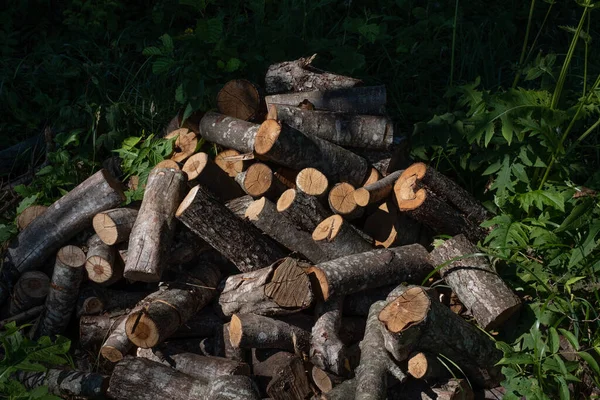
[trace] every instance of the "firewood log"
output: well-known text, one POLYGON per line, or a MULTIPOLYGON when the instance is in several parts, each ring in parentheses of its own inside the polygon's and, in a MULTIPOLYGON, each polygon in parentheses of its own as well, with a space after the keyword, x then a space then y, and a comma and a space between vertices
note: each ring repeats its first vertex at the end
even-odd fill
POLYGON ((371 167, 364 182, 363 181, 362 186, 367 186, 372 184, 378 181, 382 178, 382 176, 378 169, 371 167))
POLYGON ((238 348, 275 349, 279 349, 294 352, 298 350, 307 354, 310 346, 310 333, 299 327, 280 320, 254 314, 233 314, 229 328, 229 333, 232 346, 238 348))
POLYGON ((230 333, 230 327, 231 323, 229 322, 223 325, 222 333, 221 337, 222 341, 220 344, 222 347, 224 357, 229 359, 238 361, 245 362, 250 359, 250 351, 249 349, 237 347, 232 344, 230 333))
POLYGON ((43 304, 49 291, 50 281, 49 277, 41 271, 31 271, 23 274, 19 279, 15 285, 12 298, 11 297, 9 312, 11 316, 21 313, 29 309, 43 304))
POLYGON ((398 390, 391 390, 388 396, 389 400, 474 400, 475 396, 473 391, 466 380, 462 379, 449 379, 442 383, 433 386, 428 382, 413 380, 407 381, 404 385, 398 386, 398 390))
POLYGON ((171 157, 171 160, 179 163, 184 161, 192 155, 193 155, 196 149, 198 143, 196 133, 185 128, 180 128, 168 134, 163 138, 168 139, 176 138, 174 144, 174 151, 171 157))
POLYGON ((250 205, 247 210, 245 216, 250 222, 270 237, 287 248, 302 255, 311 262, 318 263, 329 259, 326 253, 319 247, 315 245, 310 233, 301 230, 296 227, 294 223, 289 220, 282 214, 278 212, 276 206, 270 201, 263 196, 250 205))
POLYGON ((23 230, 36 218, 43 214, 47 210, 48 206, 38 205, 33 205, 28 207, 18 216, 16 221, 19 231, 23 230))
POLYGON ((375 115, 382 115, 385 113, 386 97, 386 87, 381 86, 358 87, 342 89, 322 91, 317 90, 306 92, 291 93, 270 95, 265 97, 266 104, 268 109, 273 105, 285 105, 297 107, 304 102, 308 102, 317 110, 322 110, 354 114, 375 115))
POLYGON ((45 305, 41 305, 39 306, 33 307, 29 309, 18 314, 13 315, 1 321, 0 322, 0 329, 4 328, 4 326, 11 322, 16 322, 17 327, 18 326, 37 318, 45 309, 45 305))
POLYGON ((429 382, 433 382, 442 378, 450 376, 450 371, 439 361, 435 355, 424 352, 416 352, 418 353, 411 354, 408 359, 407 370, 408 374, 417 379, 423 379, 429 382))
POLYGON ((356 293, 351 296, 344 296, 343 315, 346 317, 367 317, 371 306, 374 302, 385 300, 390 292, 398 286, 396 284, 392 285, 388 285, 366 290, 356 293))
POLYGON ((248 167, 247 169, 236 176, 235 180, 245 193, 255 198, 264 196, 274 201, 287 189, 279 180, 275 178, 271 168, 265 164, 258 162, 248 167))
POLYGON ((326 394, 332 391, 333 388, 344 382, 344 379, 328 372, 323 370, 317 366, 313 366, 311 370, 311 375, 312 381, 317 387, 321 392, 322 394, 326 394))
POLYGON ((342 321, 342 314, 343 296, 331 298, 324 302, 319 302, 316 307, 317 319, 312 329, 311 338, 310 359, 313 364, 325 370, 330 371, 337 375, 346 375, 349 371, 345 368, 348 362, 345 355, 345 347, 338 334, 342 321))
POLYGON ((331 212, 322 205, 316 197, 307 194, 299 190, 293 189, 287 189, 280 197, 277 202, 277 211, 283 214, 289 220, 293 222, 296 227, 306 232, 312 233, 323 220, 331 216, 331 212))
POLYGON ((469 242, 464 235, 458 235, 446 241, 441 245, 434 249, 430 255, 433 264, 440 266, 456 258, 460 258, 444 266, 439 270, 442 277, 455 293, 459 299, 470 312, 481 327, 486 330, 498 328, 508 319, 521 309, 521 301, 495 272, 487 260, 481 256, 476 257, 470 256, 479 252, 476 246, 469 242))
POLYGON ((365 252, 373 249, 373 247, 350 223, 346 221, 339 215, 332 215, 321 222, 315 229, 312 235, 313 240, 325 251, 329 259, 331 260, 348 255, 365 252))
POLYGON ((243 192, 233 179, 210 159, 207 153, 201 152, 193 155, 187 160, 182 169, 187 175, 188 182, 195 186, 199 184, 206 188, 218 197, 220 201, 225 202, 241 196, 244 194, 243 192))
POLYGON ((425 248, 418 244, 414 244, 389 249, 373 250, 362 253, 350 255, 315 265, 309 269, 309 273, 314 273, 318 281, 325 300, 334 295, 345 295, 355 293, 367 289, 387 285, 391 283, 409 282, 420 283, 432 269, 428 259, 428 254, 425 248))
POLYGON ((268 316, 285 315, 298 312, 311 306, 313 302, 313 294, 310 281, 305 271, 308 265, 296 259, 288 257, 268 267, 251 272, 229 276, 219 299, 220 310, 226 317, 238 313, 242 314, 251 313, 268 316))
POLYGON ((81 316, 79 323, 79 343, 84 348, 97 351, 98 349, 126 316, 124 315, 113 317, 106 315, 98 315, 96 316, 81 316))
POLYGON ((260 125, 252 123, 239 119, 213 112, 207 112, 203 117, 200 123, 200 133, 205 140, 218 144, 227 148, 233 149, 243 153, 252 153, 254 149, 255 137, 260 125))
POLYGON ((115 290, 106 288, 94 283, 95 284, 86 284, 82 285, 77 302, 77 316, 86 315, 97 314, 101 312, 113 312, 117 310, 122 310, 130 308, 134 306, 150 293, 147 291, 133 291, 115 290))
POLYGON ((255 120, 259 118, 261 113, 263 111, 261 90, 258 86, 245 79, 235 79, 226 83, 217 95, 217 106, 220 113, 226 115, 246 121, 255 120))
POLYGON ((240 218, 244 220, 247 208, 254 202, 254 198, 249 195, 245 195, 238 198, 229 201, 225 203, 226 208, 227 208, 234 214, 240 218))
POLYGON ((94 400, 95 399, 101 400, 106 398, 106 394, 108 383, 108 377, 100 374, 81 371, 56 369, 53 368, 43 372, 36 372, 20 371, 15 374, 15 378, 24 385, 26 389, 33 390, 43 386, 48 387, 48 393, 65 398, 82 398, 94 400))
POLYGON ((108 286, 121 279, 123 275, 124 266, 120 257, 117 257, 117 250, 103 242, 97 234, 90 237, 87 243, 88 247, 87 258, 85 266, 87 273, 89 279, 97 283, 108 286))
POLYGON ((320 400, 345 400, 354 398, 356 391, 357 382, 356 377, 352 379, 348 379, 336 386, 328 392, 321 395, 320 400))
POLYGON ((455 314, 442 304, 424 288, 416 286, 405 289, 402 294, 392 298, 379 313, 378 318, 382 325, 382 332, 387 350, 399 361, 405 360, 413 351, 426 351, 436 354, 440 354, 460 367, 474 385, 489 388, 498 384, 503 378, 499 366, 494 365, 500 360, 502 354, 495 346, 494 342, 484 333, 455 314))
POLYGON ((130 236, 129 241, 127 260, 124 271, 124 277, 134 281, 155 282, 160 280, 167 261, 167 251, 171 244, 175 226, 175 212, 182 198, 186 177, 182 171, 171 169, 155 168, 150 173, 141 206, 130 236))
POLYGON ((277 112, 277 119, 306 134, 316 136, 341 146, 380 149, 387 149, 393 144, 394 126, 390 118, 385 116, 348 114, 325 111, 319 111, 305 110, 297 107, 282 105, 275 105, 277 112))
POLYGON ((138 214, 138 210, 130 208, 118 208, 109 210, 96 214, 93 218, 93 227, 96 233, 103 242, 108 245, 113 245, 127 241, 128 239, 138 214))
POLYGON ((269 397, 275 400, 299 400, 307 398, 311 391, 303 362, 301 358, 294 354, 282 351, 278 351, 264 360, 253 364, 254 373, 259 383, 264 382, 266 385, 266 392, 269 397))
POLYGON ((345 219, 350 220, 358 218, 364 213, 364 208, 358 206, 354 198, 355 187, 349 183, 343 182, 335 184, 328 194, 328 202, 331 210, 336 214, 342 215, 345 219))
POLYGON ((215 160, 215 164, 225 171, 231 178, 235 178, 238 174, 246 169, 245 161, 239 158, 242 155, 236 150, 228 149, 220 152, 216 155, 215 160))
POLYGON ((76 305, 79 292, 79 288, 84 275, 85 254, 79 247, 73 246, 65 246, 59 250, 57 255, 53 274, 48 295, 46 299, 46 308, 40 320, 40 323, 36 332, 36 337, 54 335, 63 333, 68 325, 76 305))
POLYGON ((344 181, 354 185, 361 185, 365 179, 369 170, 367 161, 351 152, 341 147, 314 136, 304 134, 289 126, 274 120, 266 120, 260 127, 256 135, 254 150, 260 157, 286 167, 300 169, 310 167, 318 169, 333 182, 339 182, 344 181))
POLYGON ((288 92, 302 92, 316 90, 331 90, 354 87, 363 83, 360 80, 345 76, 332 73, 318 69, 311 65, 316 55, 313 56, 292 61, 283 62, 271 65, 266 73, 265 82, 266 91, 270 94, 288 92))
POLYGON ((229 376, 221 376, 211 380, 206 398, 208 400, 229 400, 236 399, 259 400, 260 398, 254 383, 250 377, 243 375, 233 375, 229 376))
POLYGON ((392 200, 390 199, 383 203, 371 214, 366 218, 363 228, 364 232, 373 238, 376 247, 382 247, 386 248, 415 243, 421 243, 420 239, 423 229, 422 225, 407 215, 399 211, 392 200))
POLYGON ((181 203, 176 213, 177 218, 194 232, 226 257, 243 272, 247 272, 267 266, 286 255, 275 242, 265 236, 255 227, 251 224, 238 218, 230 211, 200 186, 195 186, 181 203))
POLYGON ((375 182, 357 189, 355 191, 353 195, 356 204, 362 207, 366 207, 367 205, 379 202, 387 198, 392 192, 393 186, 403 171, 395 171, 384 178, 375 182))
POLYGON ((296 178, 296 189, 301 192, 311 196, 315 196, 317 199, 326 200, 326 196, 329 185, 329 182, 326 176, 320 171, 311 167, 300 170, 296 178))

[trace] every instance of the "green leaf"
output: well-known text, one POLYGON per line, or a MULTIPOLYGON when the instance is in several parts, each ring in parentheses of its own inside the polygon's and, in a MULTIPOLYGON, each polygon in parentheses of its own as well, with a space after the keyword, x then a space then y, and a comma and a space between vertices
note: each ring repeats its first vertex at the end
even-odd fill
POLYGON ((557 353, 560 347, 560 343, 559 336, 557 331, 554 327, 550 327, 549 329, 550 339, 550 351, 553 353, 557 353))
POLYGON ((241 62, 239 59, 235 58, 230 58, 227 63, 225 67, 225 71, 228 72, 232 72, 236 71, 240 68, 241 62))
POLYGON ((502 129, 502 135, 509 145, 511 144, 513 136, 515 129, 513 125, 511 120, 507 114, 503 114, 501 118, 502 126, 501 131, 502 129))
POLYGON ((598 364, 594 358, 588 353, 584 351, 581 351, 577 353, 582 359, 586 361, 586 362, 592 370, 593 370, 597 377, 600 377, 600 368, 598 364))
POLYGON ((160 37, 160 38, 165 49, 167 53, 171 52, 174 48, 173 40, 172 39, 170 35, 166 34, 165 34, 161 36, 160 37))
POLYGON ((590 226, 588 235, 584 241, 572 250, 570 259, 569 260, 568 268, 571 268, 586 258, 597 248, 599 244, 595 239, 597 235, 600 230, 600 221, 596 221, 595 223, 590 226))
POLYGON ((488 166, 484 172, 481 174, 485 176, 493 174, 497 172, 501 168, 502 164, 498 161, 496 161, 496 162, 488 166))
POLYGON ((184 105, 187 100, 186 101, 186 96, 183 88, 183 84, 180 84, 177 88, 175 94, 175 100, 179 103, 184 105))
POLYGON ((563 335, 576 350, 580 348, 579 343, 576 337, 573 333, 562 328, 559 328, 558 331, 563 335))
POLYGON ((522 353, 516 353, 507 357, 503 357, 501 360, 496 363, 496 365, 529 365, 534 364, 534 360, 532 356, 528 354, 522 353))
POLYGON ((22 200, 17 208, 17 214, 21 214, 26 208, 34 204, 37 199, 39 195, 40 194, 34 194, 34 195, 27 197, 22 200))
POLYGON ((505 196, 509 190, 513 190, 513 185, 511 179, 511 170, 510 159, 509 155, 505 155, 503 159, 501 167, 496 178, 491 186, 491 189, 497 189, 497 195, 501 197, 505 196))
POLYGON ((143 49, 142 54, 146 56, 160 56, 162 55, 162 51, 157 47, 153 46, 151 46, 143 49))
POLYGON ((159 75, 164 73, 168 71, 174 63, 174 60, 170 58, 165 57, 161 57, 159 58, 153 62, 152 66, 152 70, 154 74, 159 75))
POLYGON ((39 170, 36 174, 36 176, 44 176, 50 174, 54 171, 54 167, 51 165, 47 165, 39 170))
POLYGON ((569 400, 570 398, 570 392, 567 383, 563 377, 559 376, 555 376, 556 381, 559 383, 559 391, 560 399, 563 400, 569 400))
POLYGON ((528 240, 524 225, 517 221, 513 221, 509 215, 500 215, 481 224, 482 227, 495 227, 486 238, 485 242, 492 248, 498 249, 502 254, 507 255, 510 249, 515 247, 519 247, 523 248, 527 247, 528 240))
POLYGON ((548 206, 564 212, 564 198, 558 193, 547 190, 536 190, 527 192, 517 195, 518 200, 525 211, 529 212, 530 207, 533 205, 541 211, 544 211, 544 207, 548 206))
POLYGON ((573 209, 570 213, 561 224, 554 232, 562 232, 571 229, 575 229, 580 227, 589 222, 589 219, 592 213, 593 213, 594 203, 593 199, 588 198, 573 208, 573 209))
POLYGON ((495 128, 493 122, 490 122, 485 128, 485 132, 484 147, 487 147, 489 144, 494 135, 495 128))

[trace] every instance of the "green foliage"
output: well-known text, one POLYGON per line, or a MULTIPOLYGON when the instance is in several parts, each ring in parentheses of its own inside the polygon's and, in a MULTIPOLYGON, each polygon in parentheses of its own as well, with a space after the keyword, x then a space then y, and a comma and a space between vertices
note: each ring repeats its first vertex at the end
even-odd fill
POLYGON ((70 348, 70 340, 60 336, 53 342, 49 337, 44 336, 35 341, 28 339, 21 331, 29 325, 17 327, 15 323, 11 321, 0 333, 0 341, 4 358, 0 362, 0 392, 12 399, 29 399, 50 400, 61 399, 48 393, 48 387, 38 387, 30 392, 19 382, 10 377, 19 371, 30 372, 41 372, 46 371, 48 367, 69 364, 73 365, 68 353, 70 348))

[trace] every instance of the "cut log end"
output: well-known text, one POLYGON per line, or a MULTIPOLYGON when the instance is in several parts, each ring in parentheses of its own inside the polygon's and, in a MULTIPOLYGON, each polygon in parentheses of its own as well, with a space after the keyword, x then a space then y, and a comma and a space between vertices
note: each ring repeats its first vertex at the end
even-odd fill
POLYGON ((183 172, 187 174, 188 181, 195 179, 201 174, 208 162, 208 154, 202 152, 193 155, 186 161, 182 169, 183 172))
POLYGON ((406 291, 400 296, 383 308, 379 315, 379 319, 391 333, 398 333, 415 324, 422 322, 427 315, 431 304, 430 298, 421 287, 412 287, 406 291))
POLYGON ((231 319, 229 326, 229 338, 231 345, 235 348, 239 348, 240 343, 243 335, 242 327, 242 323, 239 317, 235 313, 231 319))
POLYGON ((333 215, 323 220, 318 226, 317 226, 312 235, 314 241, 332 241, 336 237, 339 232, 344 221, 342 216, 338 215, 333 215))
POLYGON ((277 120, 268 119, 260 125, 255 139, 254 150, 257 154, 262 155, 267 154, 273 147, 279 136, 281 132, 281 125, 277 120))
POLYGON ((369 203, 370 198, 370 194, 369 191, 363 188, 359 188, 355 190, 353 194, 355 203, 360 206, 362 207, 366 207, 369 203))
POLYGON ((239 173, 243 171, 243 160, 239 159, 229 159, 231 158, 240 156, 240 152, 232 149, 228 149, 221 152, 216 155, 215 159, 215 163, 222 169, 231 177, 234 178, 239 173))
POLYGON ((312 288, 310 280, 306 272, 299 264, 298 260, 291 258, 285 258, 276 269, 270 282, 265 285, 265 294, 274 301, 281 307, 297 309, 303 309, 309 307, 313 300, 312 288))
POLYGON ((193 187, 186 196, 180 204, 177 210, 175 215, 178 217, 182 215, 185 210, 191 205, 200 187, 198 184, 197 186, 193 187))
POLYGON ((116 363, 120 361, 124 358, 124 354, 118 349, 112 346, 103 346, 100 351, 101 355, 108 360, 113 363, 116 363))
POLYGON ((180 168, 176 161, 175 161, 171 159, 166 159, 168 160, 164 160, 155 165, 154 168, 164 168, 169 169, 180 170, 180 168))
POLYGON ((324 174, 318 170, 314 168, 305 168, 299 172, 296 178, 296 185, 298 189, 309 195, 318 196, 324 195, 326 191, 329 184, 328 180, 324 174))
POLYGON ((181 162, 185 160, 193 154, 194 154, 198 141, 195 133, 191 131, 186 128, 181 128, 176 130, 164 137, 168 139, 176 138, 174 145, 174 152, 170 159, 176 162, 181 162))
POLYGON ((137 210, 126 208, 120 208, 99 213, 94 216, 92 222, 94 230, 101 241, 110 246, 127 240, 128 238, 137 216, 137 210))
POLYGON ((320 288, 322 298, 326 301, 329 297, 329 286, 326 275, 322 270, 315 266, 309 268, 307 272, 315 277, 320 288))
POLYGON ((159 329, 153 320, 146 316, 146 314, 142 311, 132 313, 128 316, 125 327, 127 336, 134 345, 144 348, 151 348, 158 344, 159 340, 159 329))
POLYGON ((424 176, 427 168, 424 163, 417 163, 412 165, 403 172, 394 185, 394 191, 399 209, 403 211, 416 209, 426 200, 426 191, 423 189, 416 190, 417 181, 424 176))
POLYGON ((259 215, 260 215, 265 205, 266 201, 267 200, 263 197, 259 198, 261 199, 256 200, 250 205, 246 211, 245 216, 247 218, 252 221, 253 220, 257 220, 259 215))
POLYGON ((357 204, 355 201, 354 196, 355 188, 350 184, 345 182, 336 184, 329 193, 329 197, 328 198, 331 209, 335 212, 339 214, 345 215, 352 214, 357 208, 357 204))
POLYGON ((86 262, 85 266, 89 279, 95 282, 99 283, 103 283, 108 281, 113 275, 113 269, 111 264, 105 259, 99 256, 91 256, 86 262))
POLYGON ((271 169, 266 164, 260 163, 254 163, 246 170, 243 182, 245 191, 250 195, 254 197, 262 196, 268 191, 272 184, 273 180, 273 174, 271 169))
POLYGON ((311 373, 312 379, 316 386, 319 388, 322 393, 329 393, 333 388, 333 383, 331 379, 327 373, 323 370, 313 365, 311 373))
POLYGON ((40 205, 34 205, 29 207, 28 207, 18 216, 17 221, 17 225, 20 231, 24 229, 36 218, 45 212, 48 207, 40 205))
POLYGON ((244 79, 238 79, 227 82, 217 95, 217 104, 219 112, 239 119, 247 121, 256 118, 260 107, 261 100, 258 88, 250 82, 244 79))
POLYGON ((381 179, 381 175, 379 171, 375 168, 371 167, 371 168, 362 186, 366 186, 374 183, 381 179))
POLYGON ((296 195, 296 191, 293 189, 288 189, 281 195, 277 202, 277 210, 278 212, 282 212, 288 209, 294 201, 296 195))
POLYGON ((408 360, 408 373, 412 376, 418 379, 422 378, 426 375, 429 368, 428 366, 428 362, 427 358, 424 353, 420 352, 413 356, 408 360))
POLYGON ((76 246, 69 245, 60 249, 57 255, 57 259, 58 259, 66 266, 72 268, 79 268, 83 267, 86 262, 85 254, 80 248, 76 246))

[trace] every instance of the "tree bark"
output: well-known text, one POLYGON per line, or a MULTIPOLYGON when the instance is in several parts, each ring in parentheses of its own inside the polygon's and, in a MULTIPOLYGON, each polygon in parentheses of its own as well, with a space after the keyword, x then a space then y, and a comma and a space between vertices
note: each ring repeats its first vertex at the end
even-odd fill
POLYGON ((308 232, 312 234, 318 225, 325 219, 331 216, 331 212, 324 207, 314 196, 308 195, 300 190, 292 189, 288 189, 282 194, 277 202, 277 211, 281 213, 297 227, 303 231, 308 232))
POLYGON ((373 183, 357 189, 353 194, 356 204, 362 207, 365 207, 370 204, 377 203, 386 199, 391 194, 395 183, 403 171, 395 171, 384 178, 373 183))
POLYGON ((31 271, 23 274, 16 283, 11 300, 9 311, 11 316, 21 313, 31 308, 44 304, 50 285, 50 280, 46 274, 38 271, 31 271))
POLYGON ((238 218, 230 211, 207 192, 198 185, 190 191, 177 210, 176 216, 189 228, 227 258, 243 272, 249 272, 269 265, 278 259, 285 257, 285 252, 280 249, 277 244, 265 236, 255 227, 251 224, 238 218))
POLYGON ((217 95, 217 106, 220 113, 226 115, 246 121, 255 120, 260 117, 261 111, 264 114, 262 98, 260 88, 256 85, 245 79, 235 79, 226 83, 217 95))
POLYGON ((240 218, 245 220, 245 214, 248 207, 254 202, 254 198, 249 195, 245 195, 229 201, 225 203, 226 208, 227 208, 234 214, 240 218))
POLYGON ((232 149, 228 149, 220 152, 216 155, 215 160, 215 164, 219 166, 221 169, 227 173, 229 177, 234 178, 241 172, 246 169, 245 161, 240 158, 241 154, 237 151, 232 149))
POLYGON ((174 232, 175 224, 174 216, 182 196, 186 180, 185 175, 180 171, 169 169, 154 168, 150 173, 139 213, 130 235, 129 242, 127 260, 124 271, 124 277, 132 281, 155 282, 160 280, 167 261, 167 252, 170 247, 174 232))
POLYGON ((311 64, 317 54, 310 57, 273 64, 268 69, 265 79, 265 85, 267 93, 300 92, 319 90, 327 91, 352 87, 363 84, 360 80, 345 76, 332 73, 315 68, 311 64))
POLYGON ((119 281, 123 276, 124 266, 119 256, 117 258, 116 249, 105 244, 97 234, 90 237, 87 243, 88 247, 87 258, 85 266, 88 277, 91 281, 107 286, 119 281))
POLYGON ((375 115, 381 115, 385 114, 386 97, 386 91, 385 86, 378 86, 360 87, 341 89, 322 91, 316 90, 308 92, 291 93, 271 95, 265 97, 266 104, 268 109, 273 105, 277 106, 282 105, 297 107, 304 102, 309 102, 315 109, 328 111, 354 114, 375 115))
POLYGON ((345 375, 350 372, 346 366, 348 363, 345 353, 345 346, 339 336, 339 332, 342 321, 342 315, 343 297, 333 297, 327 301, 318 303, 316 309, 317 319, 312 329, 311 336, 311 341, 310 358, 312 363, 320 368, 332 372, 337 375, 345 375))
POLYGON ((492 268, 488 261, 482 256, 473 257, 472 255, 479 253, 478 249, 461 234, 446 241, 431 252, 430 256, 433 264, 439 266, 450 262, 439 270, 442 277, 456 294, 459 299, 471 313, 480 326, 486 330, 498 328, 507 320, 521 309, 521 301, 510 289, 492 268), (460 258, 455 261, 449 262, 456 258, 460 258))
POLYGON ((369 171, 367 161, 351 152, 341 147, 314 136, 304 134, 289 126, 274 120, 266 120, 259 128, 254 145, 254 151, 261 157, 286 167, 300 169, 310 167, 317 169, 334 182, 344 181, 356 185, 362 184, 369 171))
POLYGON ((36 332, 36 336, 50 336, 63 333, 68 325, 74 310, 78 297, 79 289, 83 276, 83 267, 85 263, 85 255, 81 249, 75 246, 64 246, 57 254, 54 270, 46 302, 46 309, 41 318, 40 323, 36 332))
POLYGON ((378 301, 386 300, 388 294, 398 285, 388 285, 362 291, 354 294, 353 296, 344 296, 343 315, 346 317, 367 317, 372 304, 378 301))
POLYGON ((128 241, 132 229, 138 214, 138 210, 130 208, 116 208, 96 214, 93 218, 93 226, 96 233, 105 244, 112 245, 128 241))
POLYGON ((254 149, 255 136, 259 128, 259 125, 221 114, 213 112, 207 112, 202 119, 200 123, 200 133, 205 140, 218 144, 227 148, 233 149, 243 153, 252 153, 254 149))
POLYGON ((279 180, 275 178, 270 167, 262 163, 258 162, 253 164, 247 169, 236 176, 235 180, 245 193, 255 198, 264 196, 274 201, 284 192, 286 188, 279 180))
POLYGON ((108 385, 108 377, 102 375, 97 373, 91 373, 80 371, 72 371, 56 369, 49 369, 44 372, 29 372, 21 371, 16 374, 16 379, 22 383, 26 389, 32 390, 42 386, 47 386, 49 393, 65 398, 70 398, 74 397, 78 398, 95 399, 101 400, 106 398, 106 392, 108 385))
POLYGON ((296 178, 296 188, 298 191, 311 196, 314 196, 318 199, 326 201, 326 196, 329 185, 329 182, 326 176, 320 171, 311 167, 300 170, 296 178))
POLYGON ((332 215, 321 222, 315 229, 312 235, 313 240, 324 250, 327 255, 329 260, 331 260, 353 254, 365 252, 373 249, 373 246, 368 242, 359 234, 357 229, 352 226, 339 215, 332 215))
POLYGON ((79 342, 82 347, 92 350, 96 352, 119 324, 126 316, 111 317, 107 315, 100 315, 98 316, 81 316, 79 323, 79 342))
POLYGON ((33 205, 28 207, 18 216, 16 221, 19 231, 23 230, 35 219, 41 215, 47 210, 48 206, 38 205, 33 205))
POLYGON ((331 209, 335 214, 342 215, 345 219, 350 220, 358 218, 364 213, 364 208, 358 206, 354 198, 355 187, 343 181, 342 183, 336 183, 330 191, 328 197, 328 202, 331 209))
POLYGON ((222 334, 222 338, 223 342, 221 343, 223 351, 223 354, 226 358, 242 362, 245 362, 250 359, 250 351, 247 349, 233 346, 230 335, 230 327, 231 323, 227 323, 223 325, 222 334))
POLYGON ((393 121, 388 117, 384 116, 348 114, 325 111, 315 111, 302 109, 297 107, 282 105, 275 105, 277 112, 277 119, 306 134, 316 136, 341 146, 377 149, 387 149, 392 145, 394 132, 393 121))
POLYGON ((225 202, 244 195, 243 192, 233 179, 210 159, 207 153, 201 152, 195 154, 187 160, 182 169, 187 175, 188 182, 195 186, 197 184, 201 185, 219 198, 220 201, 225 202))
POLYGON ((233 375, 231 376, 221 376, 214 379, 210 382, 208 393, 206 395, 207 400, 231 400, 235 399, 254 400, 259 400, 260 397, 256 387, 251 378, 243 375, 233 375))
POLYGON ((392 283, 409 282, 420 283, 432 269, 429 263, 427 250, 419 244, 405 246, 379 250, 374 250, 358 254, 354 254, 316 265, 308 271, 314 273, 320 285, 324 300, 336 295, 346 295, 392 283))
MULTIPOLYGON (((278 400, 298 400, 305 399, 311 392, 308 379, 305 372, 304 364, 298 356, 284 351, 278 351, 263 360, 257 360, 253 364, 254 374, 260 386, 266 386, 266 393, 270 398, 278 400)), ((257 359, 263 357, 256 357, 257 359)))

